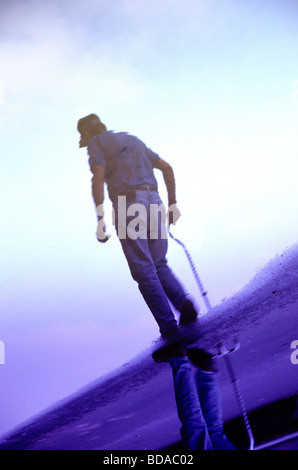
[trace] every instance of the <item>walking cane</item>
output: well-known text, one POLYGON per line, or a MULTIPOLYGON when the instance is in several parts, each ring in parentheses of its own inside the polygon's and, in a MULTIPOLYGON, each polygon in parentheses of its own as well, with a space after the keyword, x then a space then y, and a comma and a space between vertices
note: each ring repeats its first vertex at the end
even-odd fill
POLYGON ((201 282, 193 262, 188 250, 183 242, 175 237, 173 235, 169 229, 169 236, 183 248, 188 260, 192 270, 200 292, 202 296, 206 306, 208 312, 211 308, 212 308, 207 296, 207 292, 204 288, 201 282))
POLYGON ((226 347, 222 344, 219 345, 221 355, 223 355, 230 377, 238 403, 242 416, 246 430, 249 440, 249 450, 254 450, 254 438, 246 410, 242 396, 239 388, 237 379, 234 372, 229 355, 230 351, 228 351, 226 347))

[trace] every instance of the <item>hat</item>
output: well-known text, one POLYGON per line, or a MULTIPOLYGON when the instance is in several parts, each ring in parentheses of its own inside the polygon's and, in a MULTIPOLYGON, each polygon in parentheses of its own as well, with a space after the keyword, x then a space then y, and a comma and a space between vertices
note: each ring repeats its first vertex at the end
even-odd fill
POLYGON ((77 129, 80 133, 81 134, 80 147, 85 147, 88 145, 88 141, 86 137, 82 136, 82 132, 87 129, 91 131, 91 133, 94 128, 99 128, 102 124, 99 118, 96 114, 90 114, 78 120, 77 129))

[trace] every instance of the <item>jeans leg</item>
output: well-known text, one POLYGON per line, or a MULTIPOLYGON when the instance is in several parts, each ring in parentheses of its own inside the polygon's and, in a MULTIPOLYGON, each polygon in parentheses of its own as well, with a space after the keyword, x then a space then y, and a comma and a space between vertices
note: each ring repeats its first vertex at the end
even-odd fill
POLYGON ((188 450, 211 450, 213 449, 212 445, 202 411, 196 388, 191 365, 187 358, 179 357, 173 357, 170 361, 172 369, 176 402, 177 406, 178 415, 182 425, 181 430, 181 434, 185 448, 188 450))
POLYGON ((201 404, 202 410, 212 444, 215 450, 234 450, 235 448, 227 439, 224 433, 222 411, 222 406, 220 392, 218 384, 218 380, 219 372, 207 372, 197 368, 195 371, 195 380, 199 398, 201 404))
POLYGON ((148 240, 136 239, 137 240, 123 239, 121 241, 122 248, 126 258, 133 278, 138 284, 139 289, 145 301, 159 326, 161 335, 165 335, 172 327, 177 325, 176 320, 171 308, 156 271, 155 265, 152 259, 148 245, 148 240))
POLYGON ((152 257, 153 261, 155 265, 158 277, 165 292, 167 296, 170 301, 179 312, 186 300, 186 294, 181 284, 175 276, 172 271, 168 265, 166 257, 168 242, 166 238, 165 240, 149 240, 149 247, 152 257))
MULTIPOLYGON (((166 294, 160 281, 154 261, 149 247, 150 237, 147 236, 150 231, 150 203, 162 204, 158 195, 151 196, 150 192, 142 191, 138 191, 137 196, 135 201, 119 201, 114 205, 116 230, 119 238, 133 278, 138 284, 139 289, 145 301, 159 326, 161 335, 165 336, 177 323, 166 294), (140 236, 136 237, 131 234, 130 230, 131 224, 136 219, 140 230, 140 236), (124 215, 122 211, 126 211, 124 215)), ((167 240, 159 236, 157 241, 158 249, 162 254, 164 258, 167 250, 167 240)))

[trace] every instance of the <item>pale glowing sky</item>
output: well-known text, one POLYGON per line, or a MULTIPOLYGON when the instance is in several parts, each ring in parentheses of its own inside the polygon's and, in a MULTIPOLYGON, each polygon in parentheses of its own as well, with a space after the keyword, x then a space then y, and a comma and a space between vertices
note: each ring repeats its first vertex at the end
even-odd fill
MULTIPOLYGON (((297 241, 298 119, 298 5, 292 0, 273 0, 269 2, 232 0, 113 0, 18 0, 0 0, 0 123, 2 152, 0 182, 1 192, 1 303, 0 339, 5 343, 6 365, 0 365, 1 388, 0 395, 1 432, 88 382, 128 360, 149 345, 158 334, 157 326, 129 274, 125 259, 115 234, 107 245, 99 245, 95 238, 96 218, 90 191, 90 175, 85 149, 78 150, 77 119, 92 112, 97 113, 109 129, 127 131, 139 137, 173 166, 176 176, 178 205, 183 215, 174 233, 187 244, 212 304, 218 303, 244 285, 265 262, 297 241)), ((182 249, 170 241, 168 261, 198 303, 202 305, 195 282, 182 249)), ((164 196, 165 191, 159 174, 160 193, 164 196)))

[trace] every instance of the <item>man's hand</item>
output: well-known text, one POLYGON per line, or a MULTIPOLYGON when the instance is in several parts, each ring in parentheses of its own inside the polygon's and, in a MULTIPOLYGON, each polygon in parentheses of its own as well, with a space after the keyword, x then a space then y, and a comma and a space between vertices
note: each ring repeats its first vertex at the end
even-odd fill
POLYGON ((96 212, 98 223, 96 233, 97 240, 102 243, 106 243, 109 239, 112 236, 106 233, 106 227, 104 221, 104 208, 103 204, 104 200, 104 189, 105 175, 105 171, 104 167, 98 165, 91 168, 93 174, 92 183, 92 193, 93 197, 96 207, 96 212))
POLYGON ((103 218, 97 218, 99 219, 98 222, 96 233, 97 240, 101 243, 105 243, 110 239, 111 235, 107 234, 106 231, 106 227, 103 218))
POLYGON ((174 226, 181 216, 181 213, 176 204, 175 202, 175 204, 171 204, 169 207, 167 215, 168 221, 168 225, 169 227, 172 223, 174 226))
POLYGON ((98 221, 96 233, 97 240, 102 243, 106 243, 109 239, 112 236, 106 233, 106 228, 104 220, 104 209, 103 204, 101 204, 96 207, 96 212, 98 221))

